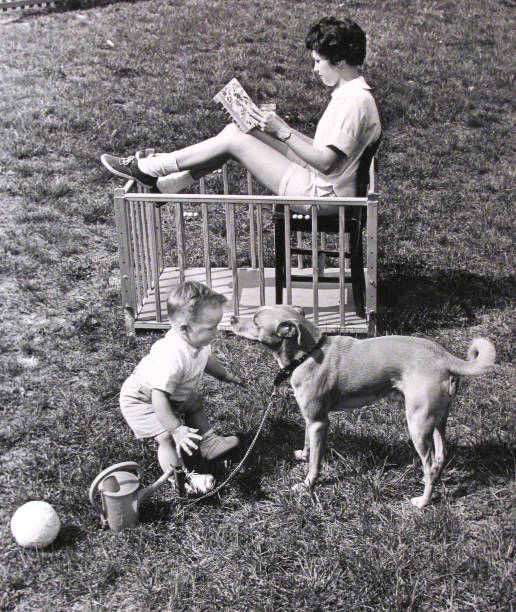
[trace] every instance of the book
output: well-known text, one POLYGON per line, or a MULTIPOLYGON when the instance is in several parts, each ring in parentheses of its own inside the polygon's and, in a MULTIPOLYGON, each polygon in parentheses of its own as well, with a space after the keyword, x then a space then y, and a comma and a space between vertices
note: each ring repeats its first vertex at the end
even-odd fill
POLYGON ((249 109, 253 109, 261 114, 260 110, 255 104, 237 79, 233 78, 214 96, 213 100, 222 105, 244 133, 248 132, 252 129, 257 126, 256 121, 249 117, 249 109))

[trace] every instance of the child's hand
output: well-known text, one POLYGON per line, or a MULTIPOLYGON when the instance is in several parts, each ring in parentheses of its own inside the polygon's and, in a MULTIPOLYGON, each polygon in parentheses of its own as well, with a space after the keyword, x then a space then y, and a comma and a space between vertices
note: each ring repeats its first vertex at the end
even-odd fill
POLYGON ((178 455, 180 456, 182 450, 190 456, 192 455, 192 451, 198 449, 198 445, 195 440, 202 440, 202 436, 197 434, 198 429, 190 428, 185 425, 181 425, 172 432, 172 436, 175 442, 178 455))
POLYGON ((228 382, 236 384, 245 388, 246 384, 237 376, 231 373, 228 373, 225 379, 227 383, 228 382))

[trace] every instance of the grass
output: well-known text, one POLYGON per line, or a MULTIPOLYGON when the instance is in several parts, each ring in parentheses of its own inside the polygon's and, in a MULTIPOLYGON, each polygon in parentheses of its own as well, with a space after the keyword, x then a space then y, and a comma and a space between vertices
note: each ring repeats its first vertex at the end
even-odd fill
MULTIPOLYGON (((511 22, 513 1, 393 0, 389 2, 275 0, 150 2, 75 2, 56 8, 1 15, 0 159, 2 312, 1 357, 1 605, 4 610, 514 610, 514 544, 514 253, 512 245, 514 161, 513 128, 514 49, 511 22), (127 152, 146 147, 167 150, 216 133, 227 118, 208 100, 231 76, 238 76, 257 102, 275 99, 279 112, 301 131, 312 132, 328 95, 315 83, 302 42, 307 25, 322 15, 335 12, 352 15, 370 34, 366 77, 375 90, 385 135, 380 154, 379 283, 381 333, 425 334, 462 356, 474 335, 488 336, 496 345, 499 365, 491 376, 464 380, 449 420, 450 458, 432 507, 417 513, 407 499, 421 489, 421 467, 409 442, 403 411, 390 400, 334 417, 322 482, 313 501, 296 499, 289 489, 303 474, 291 452, 302 442, 302 422, 290 392, 283 388, 249 462, 218 499, 183 512, 180 502, 170 505, 171 492, 163 488, 143 507, 139 526, 118 536, 103 530, 87 498, 87 488, 100 469, 123 460, 136 460, 144 469, 146 484, 159 475, 153 446, 135 441, 118 413, 117 396, 121 383, 159 334, 141 333, 133 343, 124 335, 112 201, 112 182, 97 161, 101 151, 127 152), (43 551, 20 550, 10 536, 9 521, 16 507, 33 498, 52 502, 64 525, 54 545, 43 551)), ((248 392, 205 380, 206 407, 221 431, 238 433, 247 449, 266 403, 275 365, 264 349, 222 333, 213 346, 220 357, 248 380, 248 392)))

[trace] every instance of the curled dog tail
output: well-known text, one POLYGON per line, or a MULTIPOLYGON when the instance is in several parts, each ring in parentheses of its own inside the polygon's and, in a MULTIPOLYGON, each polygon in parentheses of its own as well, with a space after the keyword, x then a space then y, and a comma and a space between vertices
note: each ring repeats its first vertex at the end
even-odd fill
POLYGON ((467 356, 467 360, 463 360, 448 354, 448 370, 452 373, 460 376, 479 375, 489 372, 494 367, 496 353, 494 345, 488 340, 484 338, 475 338, 472 342, 468 350, 467 356))

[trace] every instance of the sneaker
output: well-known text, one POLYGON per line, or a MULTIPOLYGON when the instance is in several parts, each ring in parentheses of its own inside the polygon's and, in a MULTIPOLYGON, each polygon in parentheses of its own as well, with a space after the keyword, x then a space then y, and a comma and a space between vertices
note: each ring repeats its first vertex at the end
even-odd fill
POLYGON ((137 159, 135 156, 131 156, 123 158, 107 154, 103 154, 100 159, 102 164, 113 174, 129 180, 134 179, 143 186, 153 188, 156 186, 157 181, 157 177, 153 177, 141 171, 138 167, 137 159))
POLYGON ((210 461, 220 458, 231 451, 239 445, 239 439, 235 436, 228 436, 226 437, 220 436, 210 431, 199 444, 200 453, 203 459, 210 461))

